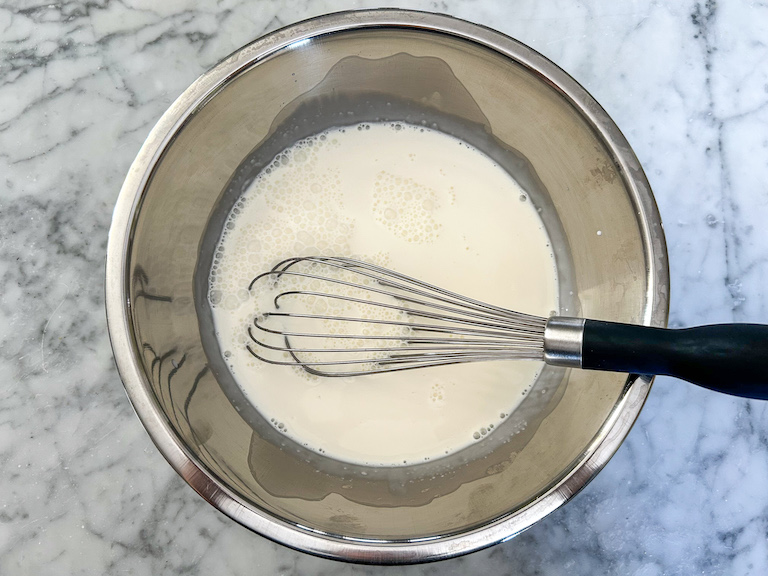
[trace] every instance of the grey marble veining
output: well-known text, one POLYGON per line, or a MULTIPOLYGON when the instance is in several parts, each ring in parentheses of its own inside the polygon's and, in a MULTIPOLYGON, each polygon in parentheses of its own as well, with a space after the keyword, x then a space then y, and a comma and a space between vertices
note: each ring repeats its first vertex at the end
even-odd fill
MULTIPOLYGON (((305 1, 98 0, 40 3, 27 0, 0 3, 0 574, 381 574, 636 574, 768 574, 768 404, 721 396, 661 377, 628 439, 603 472, 575 500, 511 542, 458 559, 428 565, 393 569, 344 565, 294 552, 252 534, 208 506, 179 479, 155 449, 130 408, 112 362, 103 309, 104 252, 111 211, 125 173, 148 131, 172 100, 201 73, 235 49, 271 29, 324 12, 379 5, 373 2, 305 1)), ((445 12, 496 28, 536 48, 568 71, 592 93, 624 131, 647 172, 658 201, 668 239, 673 288, 670 321, 672 327, 731 320, 768 323, 768 6, 765 2, 554 1, 450 0, 442 2, 402 1, 399 6, 445 12)))

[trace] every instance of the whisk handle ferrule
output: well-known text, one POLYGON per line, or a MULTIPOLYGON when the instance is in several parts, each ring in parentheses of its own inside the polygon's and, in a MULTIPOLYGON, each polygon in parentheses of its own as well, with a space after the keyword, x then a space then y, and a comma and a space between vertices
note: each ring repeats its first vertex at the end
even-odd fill
POLYGON ((560 316, 552 316, 546 323, 544 334, 544 359, 547 364, 554 366, 581 368, 585 319, 560 316))

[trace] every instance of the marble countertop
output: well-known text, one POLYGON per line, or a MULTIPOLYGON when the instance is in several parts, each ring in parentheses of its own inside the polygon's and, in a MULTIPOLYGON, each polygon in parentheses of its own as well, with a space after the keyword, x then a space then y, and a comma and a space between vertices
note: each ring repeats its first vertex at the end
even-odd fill
MULTIPOLYGON (((510 542, 464 557, 434 564, 393 569, 346 565, 295 552, 250 533, 206 504, 168 467, 133 413, 114 367, 105 324, 103 276, 107 229, 122 179, 146 135, 168 105, 200 74, 235 49, 267 31, 319 13, 381 4, 367 1, 299 0, 264 1, 244 0, 105 0, 40 2, 21 0, 0 7, 0 574, 378 574, 626 574, 644 576, 667 574, 768 574, 768 403, 721 396, 669 378, 659 378, 636 425, 606 469, 574 500, 510 542)), ((768 321, 768 3, 733 0, 539 2, 535 0, 400 1, 398 6, 444 12, 497 28, 548 56, 583 84, 619 124, 646 170, 660 207, 669 245, 672 285, 670 324, 675 327, 719 321, 768 321)))

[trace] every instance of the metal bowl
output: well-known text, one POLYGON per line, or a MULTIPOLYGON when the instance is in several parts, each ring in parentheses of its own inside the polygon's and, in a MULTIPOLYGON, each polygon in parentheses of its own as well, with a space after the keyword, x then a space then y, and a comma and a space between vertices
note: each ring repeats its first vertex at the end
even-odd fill
POLYGON ((179 474, 206 500, 240 523, 269 538, 301 550, 328 557, 368 563, 409 563, 456 556, 511 538, 566 502, 603 467, 628 433, 650 389, 650 379, 617 374, 550 370, 536 384, 541 400, 527 404, 487 439, 453 456, 426 465, 368 469, 342 463, 305 451, 261 422, 259 413, 239 396, 211 344, 210 315, 205 306, 206 264, 227 208, 266 159, 294 140, 327 127, 364 120, 427 122, 474 143, 499 161, 531 194, 553 239, 561 282, 561 312, 603 319, 665 326, 669 283, 665 242, 658 211, 645 176, 628 143, 601 107, 568 75, 532 49, 489 29, 445 16, 397 10, 337 13, 293 25, 261 38, 231 55, 187 89, 154 127, 131 168, 118 199, 109 236, 106 276, 108 322, 116 363, 132 404, 156 445, 179 474))

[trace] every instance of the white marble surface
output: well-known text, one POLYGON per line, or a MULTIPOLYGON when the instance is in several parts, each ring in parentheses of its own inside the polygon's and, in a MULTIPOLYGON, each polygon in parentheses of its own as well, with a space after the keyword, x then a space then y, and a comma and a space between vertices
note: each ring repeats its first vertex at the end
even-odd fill
MULTIPOLYGON (((637 425, 607 468, 573 501, 513 541, 466 557, 430 565, 393 569, 344 565, 291 551, 254 535, 222 516, 186 487, 157 452, 129 406, 112 361, 103 308, 103 271, 107 229, 121 181, 146 134, 170 102, 202 72, 239 46, 278 26, 328 11, 377 5, 367 1, 142 0, 34 1, 0 2, 0 574, 375 574, 385 572, 415 574, 703 574, 768 575, 768 403, 723 397, 671 379, 659 378, 637 425)), ((768 322, 768 4, 761 2, 628 1, 448 0, 443 2, 401 1, 399 6, 442 11, 494 27, 532 46, 566 69, 601 102, 625 133, 649 175, 667 231, 673 284, 671 316, 672 326, 729 320, 768 322)))

